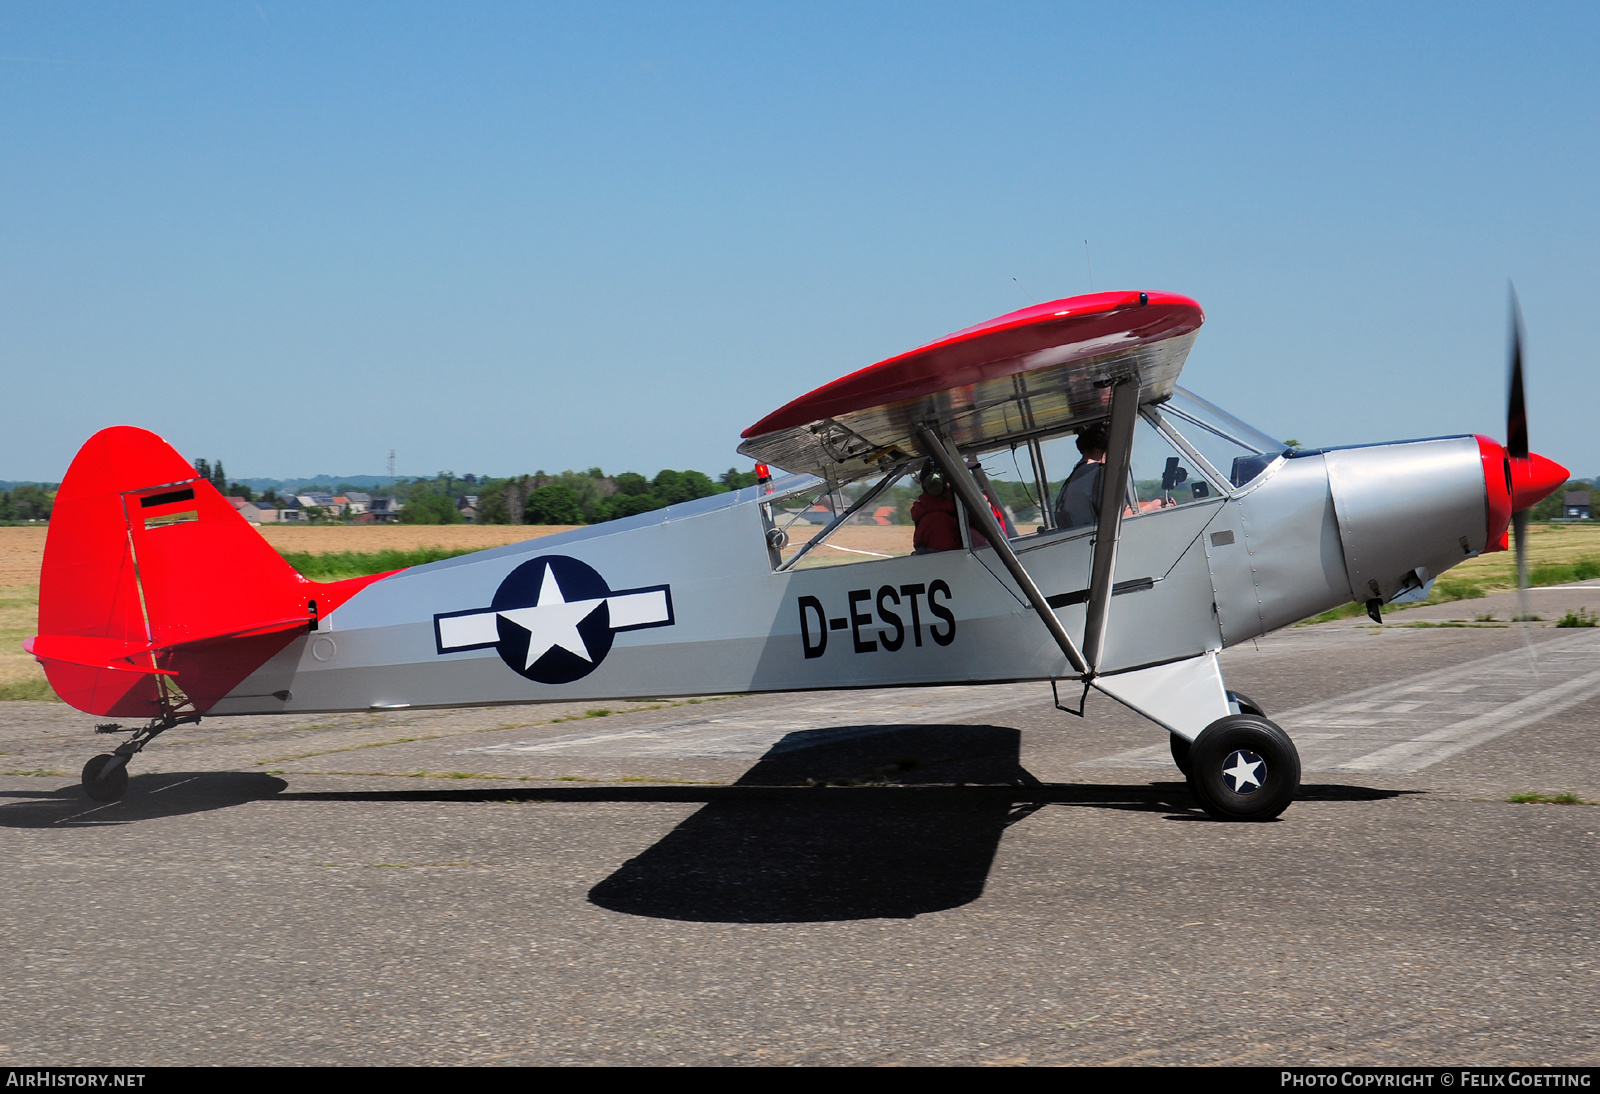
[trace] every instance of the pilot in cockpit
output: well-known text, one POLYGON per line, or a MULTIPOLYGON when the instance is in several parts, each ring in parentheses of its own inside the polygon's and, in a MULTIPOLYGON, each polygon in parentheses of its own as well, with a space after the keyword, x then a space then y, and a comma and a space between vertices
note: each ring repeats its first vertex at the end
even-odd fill
POLYGON ((1057 526, 1064 529, 1098 524, 1109 431, 1104 423, 1095 423, 1081 430, 1076 439, 1081 458, 1061 487, 1055 502, 1055 515, 1057 526))

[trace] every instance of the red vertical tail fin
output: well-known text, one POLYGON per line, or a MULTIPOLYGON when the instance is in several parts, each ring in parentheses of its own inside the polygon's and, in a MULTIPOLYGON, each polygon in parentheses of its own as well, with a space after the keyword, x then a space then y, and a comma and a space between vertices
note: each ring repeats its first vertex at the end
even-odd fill
POLYGON ((139 428, 120 426, 100 431, 83 446, 68 471, 54 502, 41 575, 38 637, 28 644, 61 699, 85 712, 121 717, 154 717, 177 695, 202 713, 331 610, 377 577, 334 583, 314 583, 300 576, 210 483, 160 437, 139 428))

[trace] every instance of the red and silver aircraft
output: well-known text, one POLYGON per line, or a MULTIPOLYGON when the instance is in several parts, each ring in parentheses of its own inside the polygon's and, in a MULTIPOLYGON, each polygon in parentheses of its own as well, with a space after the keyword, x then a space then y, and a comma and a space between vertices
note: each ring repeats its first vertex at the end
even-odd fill
POLYGON ((63 700, 86 713, 143 722, 117 750, 88 760, 82 783, 97 801, 123 795, 129 760, 164 730, 212 715, 276 714, 1030 680, 1076 683, 1110 696, 1170 734, 1174 758, 1206 812, 1221 819, 1262 820, 1281 814, 1299 788, 1296 747, 1253 701, 1228 690, 1217 661, 1221 649, 1354 600, 1378 618, 1383 604, 1423 595, 1435 576, 1467 558, 1507 547, 1507 528, 1533 504, 1567 480, 1566 469, 1528 451, 1519 352, 1514 347, 1508 444, 1471 435, 1312 451, 1287 448, 1176 385, 1204 315, 1193 299, 1159 292, 1110 292, 1055 301, 1002 316, 853 373, 789 403, 746 430, 740 452, 790 473, 759 485, 579 530, 377 576, 321 584, 302 577, 167 443, 141 428, 111 427, 90 438, 72 463, 56 499, 41 576, 39 635, 26 644, 63 700), (888 515, 918 495, 931 530, 916 535, 888 515))

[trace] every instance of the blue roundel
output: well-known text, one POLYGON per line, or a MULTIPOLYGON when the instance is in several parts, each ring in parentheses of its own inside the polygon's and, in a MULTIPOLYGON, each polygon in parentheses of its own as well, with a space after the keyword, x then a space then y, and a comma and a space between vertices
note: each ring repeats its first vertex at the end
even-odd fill
POLYGON ((589 565, 568 556, 542 556, 516 567, 499 585, 492 602, 499 638, 496 649, 503 661, 522 676, 548 685, 573 682, 593 672, 609 653, 613 640, 608 601, 611 592, 602 576, 589 565))

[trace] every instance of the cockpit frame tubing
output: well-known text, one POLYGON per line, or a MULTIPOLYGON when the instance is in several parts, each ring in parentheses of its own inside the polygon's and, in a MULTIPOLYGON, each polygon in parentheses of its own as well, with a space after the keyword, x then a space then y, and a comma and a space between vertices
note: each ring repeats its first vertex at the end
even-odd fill
POLYGON ((969 519, 976 519, 990 544, 1076 672, 1085 680, 1093 675, 1087 662, 1046 600, 1044 595, 1022 564, 995 518, 987 500, 962 461, 953 456, 937 432, 927 424, 918 424, 916 432, 925 450, 945 474, 964 504, 969 519))
POLYGON ((775 572, 785 572, 791 569, 814 548, 821 545, 834 531, 904 476, 910 465, 903 463, 886 473, 881 480, 830 522, 825 528, 810 540, 792 557, 775 568, 775 572))
POLYGON ((1142 416, 1166 439, 1195 464, 1196 469, 1210 481, 1212 486, 1221 491, 1224 496, 1230 496, 1239 492, 1238 488, 1203 456, 1154 406, 1147 406, 1141 409, 1142 416))

